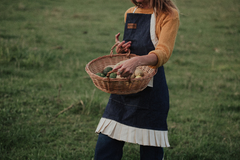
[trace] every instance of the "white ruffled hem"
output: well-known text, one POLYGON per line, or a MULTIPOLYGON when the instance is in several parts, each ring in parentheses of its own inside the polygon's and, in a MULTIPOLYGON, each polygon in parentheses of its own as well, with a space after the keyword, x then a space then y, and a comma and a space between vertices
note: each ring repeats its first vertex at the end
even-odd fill
POLYGON ((98 133, 102 132, 100 133, 107 135, 112 138, 121 141, 123 141, 136 144, 149 146, 166 147, 170 147, 168 140, 168 131, 163 131, 144 129, 129 126, 116 122, 116 121, 104 118, 101 118, 99 123, 95 132, 98 133))

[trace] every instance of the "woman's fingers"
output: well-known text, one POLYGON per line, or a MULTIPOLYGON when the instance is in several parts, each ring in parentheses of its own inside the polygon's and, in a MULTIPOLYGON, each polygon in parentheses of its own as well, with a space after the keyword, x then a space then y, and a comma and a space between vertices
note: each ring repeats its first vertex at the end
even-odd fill
POLYGON ((119 41, 119 39, 120 33, 119 33, 115 35, 115 42, 118 43, 119 41))
MULTIPOLYGON (((122 47, 125 49, 129 48, 131 45, 131 41, 128 42, 123 44, 122 47)), ((125 41, 124 40, 124 42, 125 42, 125 41)))
POLYGON ((120 72, 122 77, 127 77, 132 75, 131 71, 127 69, 122 70, 124 71, 120 70, 119 72, 120 72))
POLYGON ((116 52, 119 53, 123 53, 128 51, 131 46, 131 41, 130 41, 126 43, 125 42, 125 41, 120 42, 119 39, 120 33, 119 33, 115 35, 115 43, 119 43, 116 48, 116 52))
POLYGON ((123 41, 117 46, 122 50, 120 51, 127 52, 128 50, 131 46, 131 41, 130 41, 126 43, 124 42, 126 41, 123 41))
POLYGON ((121 41, 123 42, 119 43, 118 47, 123 48, 123 47, 125 43, 125 41, 121 41))
POLYGON ((114 69, 113 67, 113 71, 117 71, 117 74, 122 76, 125 69, 121 67, 123 66, 123 64, 119 64, 121 65, 117 65, 114 69))
POLYGON ((123 43, 124 45, 125 41, 121 41, 123 42, 120 42, 116 48, 116 52, 119 53, 124 53, 125 51, 124 52, 125 48, 123 48, 123 43))
POLYGON ((122 45, 122 46, 126 53, 131 46, 131 41, 130 41, 126 43, 122 45))
POLYGON ((120 75, 120 72, 121 72, 120 69, 122 67, 122 64, 118 65, 115 68, 113 68, 113 70, 115 72, 117 71, 117 74, 119 74, 120 75), (119 72, 120 71, 120 72, 119 72))
POLYGON ((119 65, 115 68, 113 69, 118 72, 116 73, 122 77, 128 77, 132 75, 134 70, 136 69, 134 68, 136 67, 132 66, 132 62, 129 60, 124 61, 126 62, 122 62, 124 63, 119 65))

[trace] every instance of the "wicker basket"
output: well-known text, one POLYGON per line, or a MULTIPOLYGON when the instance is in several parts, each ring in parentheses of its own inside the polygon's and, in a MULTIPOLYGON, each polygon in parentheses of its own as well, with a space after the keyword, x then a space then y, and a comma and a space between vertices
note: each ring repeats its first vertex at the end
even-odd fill
POLYGON ((157 70, 153 69, 148 66, 139 66, 138 68, 142 69, 144 73, 144 76, 140 78, 135 78, 130 80, 123 78, 109 78, 109 73, 107 77, 101 77, 95 74, 101 72, 102 72, 105 67, 109 65, 114 65, 121 61, 137 56, 138 55, 128 53, 126 54, 117 54, 113 55, 113 50, 118 44, 116 43, 111 49, 110 55, 103 56, 95 59, 91 61, 86 65, 85 69, 87 73, 88 73, 94 84, 97 88, 107 93, 124 95, 129 94, 131 94, 139 92, 145 89, 147 86, 152 77, 156 74, 157 70))

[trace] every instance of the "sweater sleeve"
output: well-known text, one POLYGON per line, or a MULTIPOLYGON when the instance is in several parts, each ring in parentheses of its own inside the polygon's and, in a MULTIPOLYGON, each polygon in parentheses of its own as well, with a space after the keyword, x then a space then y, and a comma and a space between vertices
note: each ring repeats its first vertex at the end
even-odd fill
POLYGON ((173 51, 174 46, 179 26, 179 21, 178 12, 175 17, 166 18, 163 20, 161 21, 160 19, 160 24, 158 25, 156 25, 156 33, 158 29, 159 31, 159 33, 157 35, 159 41, 154 51, 149 52, 149 54, 156 54, 158 58, 158 63, 154 66, 150 66, 153 68, 157 68, 165 64, 169 59, 173 51))

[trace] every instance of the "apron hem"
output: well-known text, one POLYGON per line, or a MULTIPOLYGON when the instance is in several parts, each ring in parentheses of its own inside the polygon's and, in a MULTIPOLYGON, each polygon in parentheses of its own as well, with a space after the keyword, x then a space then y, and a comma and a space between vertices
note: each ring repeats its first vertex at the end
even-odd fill
POLYGON ((133 143, 146 146, 165 147, 170 147, 168 139, 168 131, 154 130, 138 128, 125 125, 113 120, 105 118, 102 117, 99 123, 95 132, 97 133, 101 133, 107 135, 112 138, 121 141, 130 142, 128 143, 133 143))

